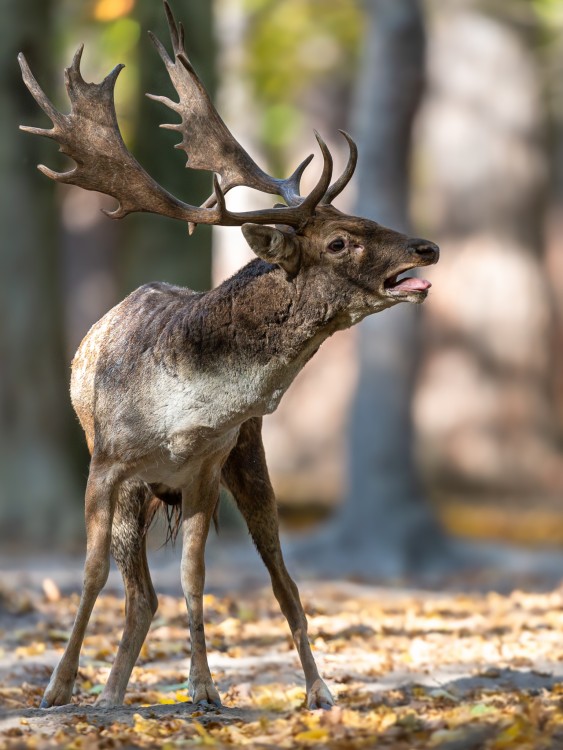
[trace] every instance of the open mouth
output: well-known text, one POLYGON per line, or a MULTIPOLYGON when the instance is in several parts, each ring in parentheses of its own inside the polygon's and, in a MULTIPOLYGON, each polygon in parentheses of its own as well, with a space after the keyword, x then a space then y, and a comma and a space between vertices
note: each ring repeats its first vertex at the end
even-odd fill
POLYGON ((400 296, 414 293, 421 294, 426 294, 432 284, 427 280, 412 276, 404 276, 404 271, 397 273, 385 280, 384 285, 384 289, 387 294, 400 296))

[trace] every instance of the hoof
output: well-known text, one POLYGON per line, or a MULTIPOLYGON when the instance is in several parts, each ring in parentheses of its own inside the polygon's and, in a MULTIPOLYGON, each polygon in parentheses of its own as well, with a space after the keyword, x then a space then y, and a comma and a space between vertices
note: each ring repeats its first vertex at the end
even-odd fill
POLYGON ((307 697, 307 706, 309 710, 315 710, 319 709, 326 710, 330 710, 334 705, 334 700, 327 686, 322 680, 316 681, 308 692, 307 697))
POLYGON ((40 708, 45 708, 58 707, 71 704, 72 695, 72 685, 68 689, 68 686, 58 687, 55 684, 53 687, 49 686, 46 690, 40 703, 40 708))
POLYGON ((220 699, 213 700, 205 699, 205 698, 197 701, 196 705, 206 708, 221 708, 222 706, 220 699))
POLYGON ((219 694, 212 681, 207 681, 194 684, 190 679, 188 691, 194 704, 204 707, 215 708, 220 708, 222 705, 219 694))
POLYGON ((122 704, 112 700, 108 698, 101 698, 95 701, 94 706, 101 709, 111 708, 122 704))

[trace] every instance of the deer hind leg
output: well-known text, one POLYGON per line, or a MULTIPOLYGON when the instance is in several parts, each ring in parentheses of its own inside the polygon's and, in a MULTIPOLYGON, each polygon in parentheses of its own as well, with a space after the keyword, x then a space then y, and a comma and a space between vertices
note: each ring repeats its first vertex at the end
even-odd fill
POLYGON ((188 492, 183 493, 183 510, 182 531, 183 543, 181 573, 181 580, 188 611, 191 646, 190 671, 188 683, 188 689, 194 703, 210 704, 221 707, 220 696, 213 682, 209 668, 206 649, 203 610, 203 598, 205 575, 204 551, 211 521, 218 497, 219 485, 217 480, 208 486, 213 490, 206 489, 196 499, 188 492))
POLYGON ((308 707, 312 709, 321 708, 330 708, 334 703, 329 690, 320 676, 312 654, 307 634, 307 622, 296 585, 288 574, 283 558, 280 544, 276 501, 269 477, 261 437, 261 419, 255 418, 243 423, 237 444, 231 453, 223 469, 222 480, 232 494, 247 524, 254 542, 270 574, 274 594, 287 621, 305 674, 308 707))
POLYGON ((96 702, 97 706, 106 707, 122 704, 129 678, 147 634, 153 617, 158 607, 158 602, 151 580, 146 554, 146 506, 151 494, 145 484, 129 480, 122 483, 119 490, 112 529, 111 552, 122 574, 125 587, 126 601, 126 612, 125 625, 118 651, 107 682, 102 693, 96 702))
POLYGON ((94 458, 91 463, 85 497, 85 509, 87 544, 83 588, 77 613, 68 644, 63 655, 52 676, 40 705, 44 708, 59 705, 64 705, 70 702, 79 662, 79 656, 86 629, 96 600, 108 577, 111 531, 118 480, 114 468, 105 466, 94 458))

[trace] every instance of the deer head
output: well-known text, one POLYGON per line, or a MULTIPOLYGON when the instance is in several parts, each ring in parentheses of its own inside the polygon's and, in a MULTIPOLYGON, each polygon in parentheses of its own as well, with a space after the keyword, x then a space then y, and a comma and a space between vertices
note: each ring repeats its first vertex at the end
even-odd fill
POLYGON ((114 86, 123 66, 119 65, 99 84, 85 82, 79 69, 83 48, 79 48, 70 67, 65 70, 65 82, 71 105, 69 115, 58 112, 38 85, 23 55, 19 56, 24 82, 39 105, 52 121, 52 129, 21 126, 24 131, 50 138, 60 143, 60 151, 71 157, 77 166, 61 174, 39 164, 38 169, 54 180, 105 193, 117 199, 119 206, 107 215, 119 219, 133 212, 151 212, 186 221, 192 234, 197 224, 242 226, 244 235, 253 251, 260 257, 283 268, 291 278, 301 271, 315 276, 324 293, 340 294, 350 301, 354 319, 401 301, 421 302, 426 296, 430 283, 416 278, 398 280, 398 274, 414 267, 436 263, 439 249, 428 241, 408 238, 368 220, 342 214, 330 204, 351 180, 357 161, 357 148, 351 137, 341 131, 349 146, 349 160, 343 173, 332 185, 332 157, 320 134, 315 134, 324 161, 319 181, 308 195, 300 196, 300 179, 314 156, 308 156, 287 179, 277 179, 265 173, 234 138, 212 104, 185 51, 183 26, 176 22, 166 0, 164 4, 173 48, 172 58, 154 34, 150 36, 165 65, 179 98, 178 103, 163 96, 147 95, 170 108, 181 120, 177 123, 160 125, 180 133, 182 141, 175 146, 186 153, 188 167, 214 172, 214 193, 200 206, 192 206, 176 198, 154 181, 127 149, 120 134, 114 103, 114 86), (235 186, 245 186, 283 198, 285 202, 272 208, 246 212, 232 212, 226 207, 225 194, 235 186))

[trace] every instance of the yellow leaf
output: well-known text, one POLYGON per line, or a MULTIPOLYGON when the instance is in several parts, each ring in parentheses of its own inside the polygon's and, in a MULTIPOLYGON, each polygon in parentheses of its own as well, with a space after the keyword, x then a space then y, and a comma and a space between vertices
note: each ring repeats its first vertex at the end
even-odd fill
POLYGON ((379 722, 379 730, 384 731, 397 723, 397 717, 395 713, 391 711, 384 713, 379 722))
POLYGON ((516 715, 512 723, 503 730, 500 733, 495 739, 491 747, 495 750, 504 750, 504 748, 509 748, 517 741, 521 742, 533 739, 534 731, 533 727, 527 719, 520 715, 516 715))
POLYGON ((207 731, 203 725, 196 721, 193 724, 201 739, 200 740, 201 744, 208 745, 215 745, 216 741, 212 735, 207 731))
POLYGON ((76 731, 82 734, 91 731, 95 731, 95 727, 94 727, 90 724, 86 722, 82 721, 83 722, 77 722, 75 726, 76 731))
POLYGON ((308 713, 302 717, 302 721, 309 730, 316 729, 319 725, 319 721, 320 721, 318 713, 308 713))
POLYGON ((319 727, 320 728, 311 729, 301 732, 295 735, 295 740, 299 742, 309 743, 313 743, 325 740, 329 737, 329 733, 327 729, 319 727))
POLYGON ((278 712, 289 710, 296 708, 303 703, 304 697, 304 692, 302 688, 296 688, 288 690, 275 685, 257 686, 252 689, 251 698, 253 704, 263 709, 278 712))
POLYGON ((143 716, 137 713, 138 714, 134 714, 134 730, 141 734, 146 734, 153 737, 158 737, 160 733, 160 722, 156 720, 145 719, 143 716))
POLYGON ((21 646, 16 648, 15 651, 16 656, 20 657, 24 657, 40 655, 45 652, 45 644, 41 642, 35 642, 27 646, 21 646))
POLYGON ((191 702, 191 699, 189 695, 184 692, 180 691, 176 691, 175 694, 175 698, 177 702, 191 702))

